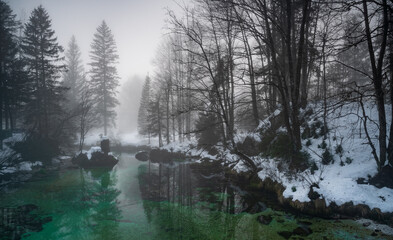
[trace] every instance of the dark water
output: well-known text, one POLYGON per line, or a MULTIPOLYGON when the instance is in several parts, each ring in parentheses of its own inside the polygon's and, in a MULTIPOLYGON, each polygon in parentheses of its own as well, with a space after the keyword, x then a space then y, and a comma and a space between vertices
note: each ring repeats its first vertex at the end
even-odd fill
POLYGON ((185 163, 170 165, 151 164, 137 161, 132 154, 122 154, 118 165, 112 170, 101 170, 87 171, 80 169, 73 169, 44 175, 8 193, 3 193, 0 198, 0 205, 3 216, 0 222, 0 239, 17 239, 20 233, 24 239, 202 239, 283 239, 289 237, 293 239, 384 239, 387 237, 371 236, 372 232, 349 220, 336 221, 295 216, 276 209, 272 198, 267 195, 256 197, 243 189, 236 183, 224 178, 220 171, 213 167, 202 168, 185 163), (5 220, 5 212, 12 212, 19 217, 16 221, 5 220), (26 204, 33 207, 23 210, 26 204), (300 228, 300 232, 295 230, 300 228))

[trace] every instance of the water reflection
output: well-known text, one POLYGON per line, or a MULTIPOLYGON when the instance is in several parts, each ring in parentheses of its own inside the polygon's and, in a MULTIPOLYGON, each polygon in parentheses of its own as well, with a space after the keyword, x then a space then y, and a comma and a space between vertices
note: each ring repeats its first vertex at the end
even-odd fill
MULTIPOLYGON (((34 213, 41 218, 49 217, 53 220, 45 224, 41 232, 31 232, 24 235, 26 239, 196 239, 278 239, 287 234, 293 234, 292 238, 301 237, 293 231, 308 220, 312 233, 308 236, 301 236, 307 239, 341 239, 345 234, 345 239, 363 238, 371 234, 350 222, 341 222, 317 219, 305 219, 280 211, 276 211, 266 207, 274 206, 274 198, 267 194, 257 194, 249 192, 249 179, 230 178, 218 163, 199 165, 187 163, 153 164, 138 162, 131 154, 123 154, 117 167, 112 170, 92 170, 86 171, 82 169, 65 170, 31 182, 10 193, 0 195, 0 207, 13 208, 28 204, 38 206, 34 213), (264 217, 263 221, 258 221, 262 214, 264 217)), ((0 232, 0 236, 4 236, 5 232, 0 232)))
POLYGON ((117 178, 116 171, 111 172, 108 170, 98 169, 86 171, 81 170, 81 177, 83 197, 82 199, 85 204, 85 209, 89 209, 89 225, 91 226, 93 235, 97 239, 119 239, 118 229, 119 221, 121 218, 121 212, 118 206, 117 198, 120 194, 120 191, 116 188, 117 178))
MULTIPOLYGON (((240 222, 246 220, 241 215, 237 216, 233 214, 242 212, 244 208, 242 200, 230 180, 225 177, 222 169, 218 165, 214 168, 200 168, 196 165, 185 163, 164 164, 160 163, 159 164, 141 165, 138 170, 139 183, 142 199, 144 200, 143 207, 148 221, 157 225, 162 239, 235 239, 236 230, 240 222)), ((252 219, 246 218, 248 222, 252 223, 252 219)))
POLYGON ((160 201, 164 201, 172 203, 178 203, 179 205, 192 207, 196 204, 198 208, 205 208, 211 210, 232 214, 243 212, 249 212, 249 208, 257 207, 256 213, 265 207, 260 203, 251 197, 243 197, 249 194, 235 185, 229 177, 225 176, 223 169, 219 166, 212 168, 207 167, 202 168, 195 164, 183 163, 161 164, 149 164, 149 166, 143 165, 139 166, 138 176, 140 189, 143 200, 160 201))

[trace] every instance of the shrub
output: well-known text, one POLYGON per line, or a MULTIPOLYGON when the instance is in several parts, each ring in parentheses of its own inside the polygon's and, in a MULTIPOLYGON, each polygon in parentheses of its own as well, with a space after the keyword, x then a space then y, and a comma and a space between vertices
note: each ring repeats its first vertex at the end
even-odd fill
POLYGON ((342 156, 344 151, 343 148, 341 144, 337 145, 335 149, 335 153, 339 155, 341 158, 342 156))
POLYGON ((292 188, 292 192, 296 192, 297 190, 295 186, 292 186, 291 190, 292 188))
POLYGON ((292 151, 290 145, 290 141, 291 143, 289 136, 285 133, 278 133, 273 141, 271 141, 269 148, 269 155, 273 156, 274 157, 283 158, 289 160, 291 157, 292 151))
POLYGON ((312 143, 310 139, 308 139, 306 143, 307 148, 308 147, 312 145, 312 143))
POLYGON ((305 151, 300 151, 300 152, 294 155, 293 156, 290 167, 292 168, 290 169, 295 169, 302 170, 302 171, 308 168, 310 164, 310 161, 311 157, 309 153, 305 151))
POLYGON ((311 174, 313 174, 314 176, 315 172, 315 171, 319 170, 319 169, 315 162, 312 162, 311 167, 310 165, 310 170, 311 174))
POLYGON ((345 166, 344 162, 342 161, 340 161, 340 166, 345 166))
POLYGON ((351 164, 353 161, 353 159, 349 157, 346 157, 345 163, 347 164, 351 164))
POLYGON ((328 148, 327 147, 327 145, 324 139, 321 144, 321 148, 324 149, 328 148))
POLYGON ((209 149, 215 145, 221 140, 220 136, 221 136, 219 125, 216 115, 208 112, 209 113, 201 113, 199 114, 199 118, 196 123, 196 128, 198 132, 196 136, 198 140, 198 147, 205 147, 209 149))
POLYGON ((333 156, 328 149, 325 149, 324 153, 322 155, 322 163, 325 165, 327 165, 334 162, 334 158, 333 156))
POLYGON ((33 133, 28 136, 24 141, 15 143, 11 148, 16 152, 21 154, 21 158, 26 161, 42 161, 43 163, 50 164, 52 158, 60 154, 60 149, 58 141, 51 138, 43 137, 33 133))

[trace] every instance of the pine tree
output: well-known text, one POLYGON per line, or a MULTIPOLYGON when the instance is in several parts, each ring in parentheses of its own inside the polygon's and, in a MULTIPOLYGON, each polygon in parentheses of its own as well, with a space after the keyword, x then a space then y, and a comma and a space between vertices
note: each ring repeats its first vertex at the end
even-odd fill
POLYGON ((24 55, 28 70, 32 96, 28 103, 26 119, 29 121, 33 129, 37 132, 39 136, 48 138, 50 133, 57 126, 54 126, 58 116, 62 113, 60 103, 64 96, 64 89, 61 85, 59 80, 61 73, 65 68, 60 62, 64 59, 59 56, 63 50, 57 41, 54 30, 52 30, 51 21, 46 10, 41 5, 33 10, 28 22, 26 23, 24 32, 23 47, 24 55))
POLYGON ((114 37, 104 20, 101 25, 98 27, 91 45, 91 64, 90 62, 91 69, 90 73, 91 73, 90 87, 93 100, 96 103, 94 108, 98 118, 100 119, 100 123, 104 128, 104 134, 107 135, 107 128, 112 124, 114 125, 116 114, 114 109, 119 103, 116 97, 117 91, 116 89, 119 85, 117 71, 115 64, 117 63, 118 57, 114 37))
POLYGON ((9 6, 4 2, 0 0, 0 132, 3 128, 3 122, 5 119, 5 129, 13 129, 15 120, 13 115, 14 111, 13 110, 23 95, 20 91, 19 81, 23 79, 17 74, 17 70, 20 70, 21 62, 17 57, 18 47, 16 34, 19 24, 15 19, 15 15, 9 6))
POLYGON ((142 135, 147 135, 149 139, 149 143, 150 141, 150 137, 151 133, 148 122, 149 122, 148 115, 150 99, 150 87, 150 81, 151 83, 149 76, 147 76, 143 87, 142 92, 138 114, 138 133, 142 135))
POLYGON ((63 85, 69 89, 67 93, 67 97, 70 102, 71 107, 75 107, 79 100, 81 96, 81 91, 85 83, 84 73, 84 69, 82 63, 81 56, 81 52, 74 36, 73 35, 68 45, 68 48, 65 54, 66 59, 67 71, 63 75, 63 85))

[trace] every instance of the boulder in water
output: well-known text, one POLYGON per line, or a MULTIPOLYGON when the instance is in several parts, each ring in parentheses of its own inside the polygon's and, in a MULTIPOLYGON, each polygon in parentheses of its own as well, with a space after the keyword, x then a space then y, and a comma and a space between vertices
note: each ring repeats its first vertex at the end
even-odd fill
POLYGON ((114 167, 118 162, 118 159, 112 155, 108 153, 103 152, 99 147, 93 147, 88 151, 89 152, 81 153, 72 159, 73 163, 78 165, 83 168, 95 168, 99 167, 110 168, 114 167))
POLYGON ((105 138, 102 138, 101 142, 100 146, 101 144, 101 151, 105 154, 107 155, 110 151, 110 143, 109 139, 105 138))
POLYGON ((136 159, 140 161, 148 161, 149 157, 149 156, 148 152, 143 151, 139 151, 141 152, 138 152, 135 156, 136 159))

